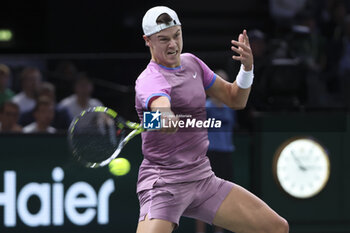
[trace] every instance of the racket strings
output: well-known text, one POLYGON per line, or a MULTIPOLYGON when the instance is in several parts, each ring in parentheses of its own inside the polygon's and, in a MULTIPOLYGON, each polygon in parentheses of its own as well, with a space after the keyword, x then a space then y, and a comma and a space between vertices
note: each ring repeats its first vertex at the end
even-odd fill
POLYGON ((73 131, 71 137, 71 141, 74 155, 79 159, 91 162, 99 162, 109 158, 113 153, 126 134, 125 130, 118 127, 117 126, 119 122, 116 123, 110 116, 104 113, 96 112, 86 112, 76 123, 73 131))

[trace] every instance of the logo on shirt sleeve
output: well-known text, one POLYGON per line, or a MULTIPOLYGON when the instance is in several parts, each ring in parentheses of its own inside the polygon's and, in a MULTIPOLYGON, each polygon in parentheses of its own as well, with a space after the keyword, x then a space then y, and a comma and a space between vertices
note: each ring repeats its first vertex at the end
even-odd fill
POLYGON ((158 109, 156 112, 152 111, 154 112, 147 111, 143 113, 143 120, 144 120, 143 124, 143 128, 148 129, 160 129, 161 127, 161 114, 158 109))

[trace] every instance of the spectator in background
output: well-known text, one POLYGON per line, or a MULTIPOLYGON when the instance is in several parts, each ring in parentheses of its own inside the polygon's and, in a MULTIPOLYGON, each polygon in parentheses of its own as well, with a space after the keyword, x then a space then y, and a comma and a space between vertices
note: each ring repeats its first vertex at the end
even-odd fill
MULTIPOLYGON (((304 104, 313 107, 335 106, 330 101, 330 97, 327 90, 325 79, 321 72, 326 68, 326 54, 325 50, 326 46, 326 38, 321 34, 316 21, 316 14, 309 10, 304 10, 295 15, 295 21, 288 39, 289 48, 289 52, 292 58, 297 58, 300 62, 300 66, 305 67, 305 83, 306 87, 305 94, 305 101, 303 102, 301 98, 299 98, 300 104, 304 104)), ((297 82, 296 78, 295 82, 297 82)))
POLYGON ((294 17, 300 10, 304 9, 307 0, 292 0, 294 1, 288 0, 269 0, 269 10, 270 16, 273 21, 277 33, 283 34, 288 31, 288 30, 292 23, 294 17))
POLYGON ((13 97, 13 101, 19 105, 20 111, 21 114, 27 111, 34 109, 36 102, 37 92, 42 79, 42 75, 38 68, 28 67, 22 71, 20 76, 21 82, 22 91, 13 97))
POLYGON ((343 40, 343 53, 340 60, 339 67, 341 93, 341 97, 343 101, 345 106, 350 110, 350 91, 349 93, 350 87, 350 14, 349 14, 345 17, 344 22, 344 36, 342 42, 343 40))
MULTIPOLYGON (((211 165, 212 169, 217 177, 230 181, 232 181, 233 165, 232 158, 234 149, 233 140, 233 130, 235 123, 235 111, 219 101, 217 99, 209 97, 206 102, 207 119, 214 118, 221 121, 222 125, 220 129, 208 129, 209 148, 207 154, 209 158, 211 165)), ((206 223, 198 220, 196 222, 196 233, 206 233, 206 223)), ((228 74, 223 70, 218 70, 214 72, 225 80, 229 81, 228 74)), ((225 230, 219 227, 215 227, 214 233, 223 233, 225 230)))
POLYGON ((326 68, 324 73, 327 87, 327 91, 332 95, 336 96, 340 91, 341 87, 341 83, 338 70, 340 61, 343 54, 344 47, 343 46, 343 40, 345 32, 344 24, 344 20, 348 11, 346 1, 340 0, 334 0, 332 1, 327 1, 328 3, 327 10, 324 15, 323 20, 321 23, 322 27, 321 28, 323 33, 327 38, 327 58, 326 68))
POLYGON ((350 14, 348 14, 344 19, 344 35, 342 39, 342 54, 340 60, 339 67, 339 71, 340 75, 344 76, 345 75, 350 75, 350 14))
POLYGON ((23 130, 24 133, 56 133, 56 129, 54 127, 50 126, 54 118, 54 104, 52 100, 44 96, 41 96, 37 101, 36 105, 34 109, 34 116, 35 122, 32 123, 24 127, 23 130))
MULTIPOLYGON (((255 80, 254 87, 251 92, 250 96, 250 100, 245 111, 250 111, 252 106, 258 110, 262 110, 263 106, 267 104, 267 91, 266 82, 268 78, 266 74, 267 67, 271 65, 271 59, 272 54, 269 54, 268 44, 267 43, 267 39, 265 33, 258 29, 254 29, 247 33, 250 39, 250 44, 254 58, 254 68, 255 76, 260 78, 255 80), (253 104, 249 104, 250 101, 253 104)), ((249 121, 247 124, 251 124, 249 121)))
POLYGON ((296 14, 298 12, 303 9, 307 1, 308 0, 296 0, 292 1, 288 0, 269 0, 269 5, 270 15, 277 20, 291 21, 296 14))
POLYGON ((69 61, 60 61, 55 67, 53 72, 50 74, 50 78, 57 89, 56 90, 57 98, 60 99, 66 97, 71 94, 71 90, 66 87, 72 87, 74 83, 78 74, 78 69, 73 62, 69 61))
POLYGON ((342 31, 342 27, 343 21, 347 13, 349 5, 347 1, 341 0, 328 0, 324 1, 323 6, 321 10, 321 14, 319 22, 321 31, 323 35, 327 37, 330 41, 333 40, 337 41, 341 37, 342 31))
POLYGON ((8 84, 10 76, 10 71, 9 67, 3 64, 0 64, 0 106, 6 101, 11 99, 14 95, 13 91, 8 88, 8 84))
POLYGON ((304 63, 313 71, 320 71, 324 68, 326 60, 326 53, 323 51, 326 46, 326 38, 322 36, 318 27, 317 26, 316 15, 310 11, 305 10, 300 12, 295 16, 294 23, 292 30, 289 37, 290 50, 293 57, 297 57, 303 59, 304 63))
MULTIPOLYGON (((55 107, 55 116, 51 125, 55 128, 59 130, 64 130, 68 128, 70 123, 70 116, 67 109, 59 108, 56 104, 56 93, 55 91, 56 89, 54 85, 48 82, 42 82, 39 88, 38 93, 38 98, 45 97, 51 100, 53 103, 55 107)), ((24 126, 29 124, 35 121, 34 116, 34 111, 32 110, 24 113, 20 115, 19 123, 24 126)))
POLYGON ((85 73, 80 73, 78 76, 74 86, 74 94, 65 98, 59 103, 59 107, 65 109, 67 109, 71 117, 71 119, 81 113, 81 111, 90 107, 101 106, 103 105, 102 102, 97 99, 91 97, 91 96, 93 92, 93 84, 92 82, 85 73))
POLYGON ((9 101, 5 101, 2 106, 1 104, 0 107, 0 132, 7 133, 18 133, 22 131, 22 127, 19 125, 17 123, 19 116, 19 108, 17 104, 13 102, 9 101))

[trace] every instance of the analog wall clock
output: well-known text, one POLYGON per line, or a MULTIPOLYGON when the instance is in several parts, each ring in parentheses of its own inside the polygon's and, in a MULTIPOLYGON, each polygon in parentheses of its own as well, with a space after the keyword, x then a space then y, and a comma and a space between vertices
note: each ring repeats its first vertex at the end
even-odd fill
POLYGON ((304 137, 297 138, 292 138, 281 144, 274 157, 273 164, 273 171, 276 182, 281 189, 291 196, 297 198, 303 199, 310 198, 318 194, 326 185, 330 175, 330 162, 327 151, 322 145, 312 138, 304 137))

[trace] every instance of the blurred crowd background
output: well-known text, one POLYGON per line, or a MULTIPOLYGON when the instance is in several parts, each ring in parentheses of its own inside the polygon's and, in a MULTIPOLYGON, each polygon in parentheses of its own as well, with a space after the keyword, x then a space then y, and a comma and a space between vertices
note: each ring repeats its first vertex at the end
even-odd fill
POLYGON ((2 12, 0 16, 0 30, 10 32, 11 36, 4 38, 0 36, 0 133, 35 133, 40 132, 51 133, 64 132, 68 127, 72 118, 85 108, 100 105, 105 105, 115 109, 127 118, 137 122, 137 116, 134 107, 134 82, 149 61, 149 54, 142 38, 141 20, 146 10, 154 5, 166 5, 176 10, 183 25, 184 48, 183 52, 192 52, 206 62, 213 70, 222 69, 228 73, 230 81, 234 80, 240 65, 231 59, 230 40, 236 39, 243 29, 247 29, 255 60, 255 80, 247 109, 237 112, 237 130, 253 130, 251 122, 255 112, 279 111, 350 111, 350 0, 261 0, 230 1, 218 0, 214 4, 206 4, 202 1, 148 1, 142 2, 127 1, 99 2, 88 0, 83 2, 67 1, 12 1, 2 2, 2 12))

